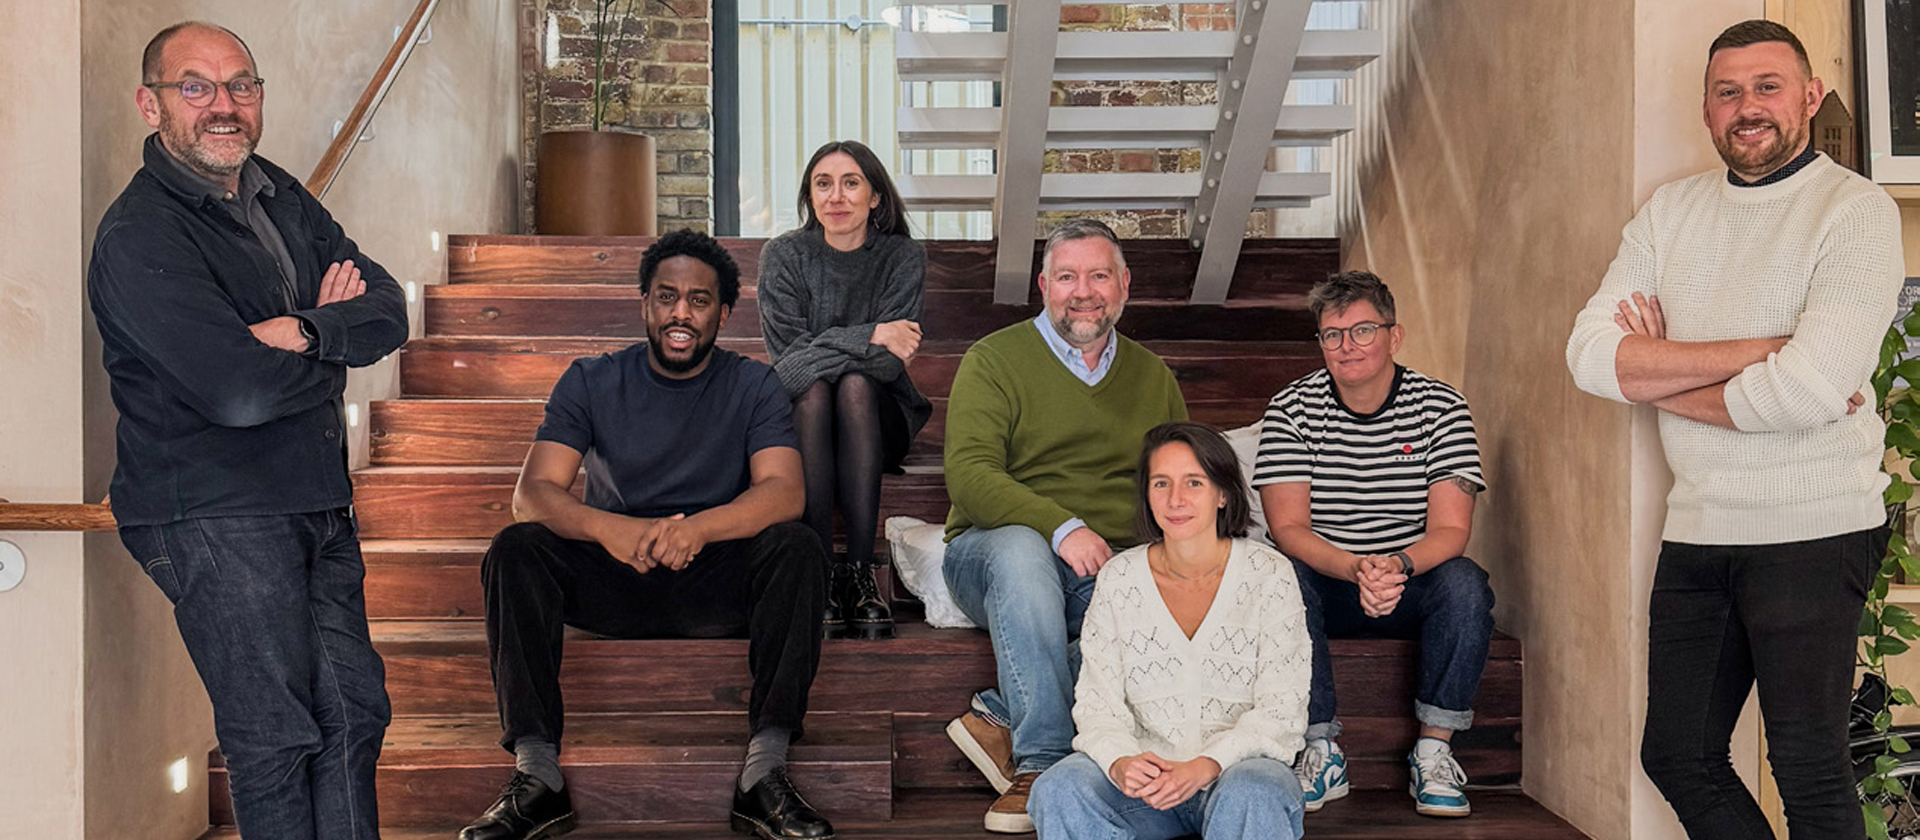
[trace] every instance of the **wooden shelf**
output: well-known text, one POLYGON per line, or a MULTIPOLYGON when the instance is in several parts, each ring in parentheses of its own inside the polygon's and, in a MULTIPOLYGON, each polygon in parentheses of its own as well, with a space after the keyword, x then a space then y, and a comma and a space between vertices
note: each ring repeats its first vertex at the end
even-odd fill
POLYGON ((1920 205, 1920 184, 1883 184, 1881 185, 1896 202, 1903 205, 1920 205))

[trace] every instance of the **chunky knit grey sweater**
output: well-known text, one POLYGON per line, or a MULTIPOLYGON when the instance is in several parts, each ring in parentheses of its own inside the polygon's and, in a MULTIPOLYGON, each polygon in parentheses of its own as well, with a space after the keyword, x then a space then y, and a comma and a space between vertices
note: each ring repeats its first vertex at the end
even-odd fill
MULTIPOLYGON (((842 253, 825 242, 823 230, 799 230, 784 234, 766 243, 761 256, 757 295, 763 336, 779 377, 790 396, 797 396, 818 380, 833 381, 850 372, 864 373, 883 385, 900 406, 907 421, 908 440, 922 428, 932 413, 930 403, 912 384, 900 359, 870 339, 876 324, 902 319, 920 320, 925 272, 925 248, 905 235, 871 234, 861 248, 842 253)), ((897 463, 899 453, 889 453, 889 461, 897 463)))

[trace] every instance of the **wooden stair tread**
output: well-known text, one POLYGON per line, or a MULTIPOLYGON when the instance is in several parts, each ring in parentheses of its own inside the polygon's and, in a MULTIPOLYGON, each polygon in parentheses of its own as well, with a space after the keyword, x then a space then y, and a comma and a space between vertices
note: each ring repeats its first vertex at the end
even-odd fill
MULTIPOLYGON (((749 732, 745 714, 724 712, 585 713, 568 715, 561 747, 565 765, 636 763, 655 764, 717 763, 737 764, 745 748, 749 732)), ((510 768, 514 757, 499 746, 500 724, 495 715, 429 715, 396 717, 387 732, 381 760, 383 765, 488 764, 510 768)), ((825 712, 808 715, 806 740, 794 745, 789 757, 795 762, 892 761, 891 715, 883 712, 825 712)))
MULTIPOLYGON (((1305 815, 1307 837, 1319 840, 1585 840, 1587 836, 1518 790, 1485 790, 1472 795, 1473 817, 1445 821, 1415 815, 1404 791, 1354 791, 1347 799, 1330 804, 1318 813, 1305 815)), ((858 821, 828 812, 838 836, 850 840, 993 840, 1007 836, 985 833, 980 818, 992 798, 991 791, 908 791, 897 792, 891 821, 858 821)), ((612 825, 585 825, 568 835, 569 840, 721 840, 734 837, 722 822, 653 824, 642 828, 612 825)), ((384 827, 381 835, 387 840, 443 840, 456 834, 462 822, 450 822, 432 827, 384 827)), ((227 826, 209 831, 201 840, 238 840, 237 831, 227 826)))

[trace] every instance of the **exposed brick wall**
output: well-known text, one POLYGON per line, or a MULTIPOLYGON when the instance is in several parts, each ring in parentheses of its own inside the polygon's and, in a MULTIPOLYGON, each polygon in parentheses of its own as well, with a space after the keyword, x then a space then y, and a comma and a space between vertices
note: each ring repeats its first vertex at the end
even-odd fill
MULTIPOLYGON (((609 94, 602 129, 649 134, 657 148, 659 229, 663 232, 685 227, 709 231, 712 217, 712 180, 711 11, 708 0, 635 0, 631 17, 609 45, 606 61, 609 94)), ((591 128, 596 6, 594 0, 522 0, 522 32, 525 99, 523 123, 529 141, 523 155, 525 206, 532 208, 532 180, 538 164, 533 140, 544 130, 591 128), (557 42, 557 55, 547 55, 548 46, 557 42)), ((522 226, 532 228, 530 209, 522 226)))
MULTIPOLYGON (((1233 3, 1143 5, 1064 5, 1061 12, 1062 31, 1158 31, 1191 30, 1230 31, 1235 28, 1233 3)), ((1102 82, 1061 80, 1053 84, 1052 105, 1063 106, 1151 107, 1181 105, 1211 105, 1218 101, 1214 82, 1102 82)), ((1192 172, 1201 169, 1201 150, 1189 149, 1057 149, 1046 152, 1044 172, 1069 173, 1192 172)), ((1041 236, 1065 218, 1091 215, 1107 221, 1120 236, 1128 238, 1179 238, 1187 235, 1186 211, 1168 210, 1042 213, 1041 236)), ((1265 236, 1270 226, 1267 212, 1257 210, 1249 216, 1248 236, 1265 236)))

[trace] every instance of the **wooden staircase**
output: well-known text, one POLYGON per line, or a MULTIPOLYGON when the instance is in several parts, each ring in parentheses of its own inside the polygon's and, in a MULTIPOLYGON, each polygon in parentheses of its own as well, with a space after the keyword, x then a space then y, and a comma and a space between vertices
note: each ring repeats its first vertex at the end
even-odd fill
MULTIPOLYGON (((366 597, 394 711, 378 778, 383 818, 391 838, 447 837, 487 806, 510 771, 512 757, 501 748, 486 654, 478 567, 489 537, 511 522, 510 491, 552 383, 575 356, 619 349, 642 336, 636 267, 646 240, 457 235, 450 240, 449 283, 425 289, 425 334, 401 351, 401 398, 371 405, 371 465, 353 474, 367 572, 366 597)), ((562 758, 586 837, 724 837, 728 790, 744 747, 747 676, 745 640, 612 640, 576 633, 568 639, 562 677, 569 716, 562 758)), ((828 640, 812 697, 807 739, 790 756, 796 782, 848 838, 981 837, 980 817, 993 794, 942 732, 975 690, 996 679, 990 644, 981 631, 933 630, 915 619, 919 606, 899 591, 900 635, 891 641, 828 640)), ((1197 256, 1182 242, 1129 242, 1127 251, 1135 282, 1121 329, 1161 354, 1177 372, 1195 418, 1226 428, 1254 422, 1274 390, 1320 364, 1303 302, 1307 287, 1337 265, 1334 241, 1252 241, 1242 253, 1235 300, 1219 308, 1185 304, 1197 256)), ((1480 790, 1472 820, 1443 822, 1415 818, 1405 799, 1404 755, 1413 738, 1411 644, 1376 640, 1335 643, 1348 753, 1358 801, 1337 804, 1309 820, 1309 832, 1327 837, 1581 837, 1519 792, 1521 659, 1517 641, 1497 639, 1477 705, 1479 725, 1458 741, 1458 755, 1480 790)), ((994 242, 935 242, 930 245, 924 345, 909 370, 936 407, 902 474, 883 480, 882 513, 941 521, 948 503, 940 470, 940 442, 949 385, 960 356, 973 339, 1038 312, 1037 306, 993 306, 994 242)), ((763 359, 753 286, 761 240, 723 240, 743 268, 743 294, 720 339, 731 349, 763 359)), ((211 773, 213 837, 234 837, 223 768, 216 752, 211 773)))

